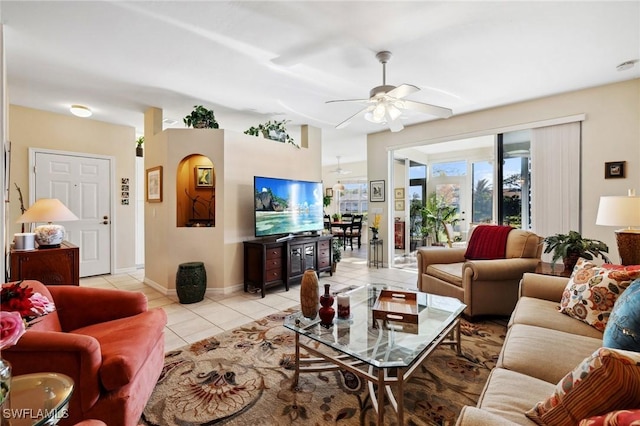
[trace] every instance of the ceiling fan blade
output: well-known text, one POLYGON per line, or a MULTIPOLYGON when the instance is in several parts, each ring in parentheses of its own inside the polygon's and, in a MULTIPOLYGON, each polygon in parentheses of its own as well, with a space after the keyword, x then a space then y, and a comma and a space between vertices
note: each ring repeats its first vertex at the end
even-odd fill
POLYGON ((361 103, 365 103, 371 101, 368 99, 346 99, 342 100, 332 100, 324 102, 326 103, 335 103, 342 102, 361 103))
POLYGON ((387 96, 399 99, 403 98, 407 96, 420 90, 420 88, 416 86, 408 84, 403 84, 399 86, 386 93, 387 96))
POLYGON ((401 119, 391 120, 387 113, 387 121, 389 128, 392 132, 398 132, 404 129, 404 127, 400 120, 401 119))
POLYGON ((370 106, 359 111, 353 115, 337 125, 335 128, 338 129, 342 129, 348 126, 353 119, 361 115, 363 115, 372 107, 370 106))
POLYGON ((442 118, 448 118, 453 115, 451 109, 433 105, 414 101, 407 100, 403 100, 404 108, 409 109, 427 114, 436 116, 442 118))

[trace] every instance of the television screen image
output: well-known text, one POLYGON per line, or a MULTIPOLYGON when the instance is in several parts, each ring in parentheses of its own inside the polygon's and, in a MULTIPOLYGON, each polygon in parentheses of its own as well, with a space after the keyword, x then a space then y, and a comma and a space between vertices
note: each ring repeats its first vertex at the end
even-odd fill
POLYGON ((254 180, 255 208, 255 237, 261 237, 285 234, 293 234, 323 230, 323 202, 322 183, 305 181, 255 176, 254 180))

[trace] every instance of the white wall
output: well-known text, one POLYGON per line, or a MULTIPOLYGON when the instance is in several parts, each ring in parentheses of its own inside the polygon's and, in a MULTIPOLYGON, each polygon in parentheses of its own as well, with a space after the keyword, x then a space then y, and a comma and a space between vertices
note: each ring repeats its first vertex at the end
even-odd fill
MULTIPOLYGON (((388 180, 387 165, 387 153, 389 149, 441 142, 447 140, 462 139, 477 135, 494 133, 535 122, 585 113, 587 117, 582 126, 581 183, 581 196, 582 200, 581 217, 583 235, 604 241, 609 246, 612 260, 619 261, 614 232, 615 228, 595 225, 600 195, 625 195, 628 188, 640 188, 640 78, 619 83, 586 89, 467 114, 411 126, 399 133, 383 132, 369 135, 367 144, 368 180, 383 179, 388 180), (604 179, 604 161, 627 161, 627 179, 604 179)), ((389 232, 384 225, 380 230, 384 239, 389 232)), ((388 200, 383 207, 388 210, 388 200)), ((548 214, 554 214, 551 207, 548 214)))

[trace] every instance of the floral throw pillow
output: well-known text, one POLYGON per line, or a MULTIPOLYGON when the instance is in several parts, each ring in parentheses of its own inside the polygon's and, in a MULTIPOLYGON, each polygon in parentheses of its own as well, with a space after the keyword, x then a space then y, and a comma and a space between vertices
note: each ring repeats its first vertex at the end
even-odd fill
POLYGON ((640 265, 631 266, 613 265, 607 265, 600 267, 585 259, 580 258, 577 263, 562 296, 559 311, 586 323, 601 331, 604 331, 612 309, 618 297, 630 284, 634 280, 640 277, 640 265))
POLYGON ((581 420, 578 426, 620 426, 624 425, 633 426, 640 426, 640 409, 632 409, 628 410, 619 410, 610 412, 604 415, 592 417, 581 420))
POLYGON ((572 371, 567 374, 556 386, 554 393, 545 400, 539 402, 531 409, 524 414, 538 425, 549 426, 574 425, 583 419, 608 413, 615 410, 620 410, 640 406, 640 394, 637 390, 640 385, 640 353, 630 351, 616 350, 602 347, 585 359, 572 371))

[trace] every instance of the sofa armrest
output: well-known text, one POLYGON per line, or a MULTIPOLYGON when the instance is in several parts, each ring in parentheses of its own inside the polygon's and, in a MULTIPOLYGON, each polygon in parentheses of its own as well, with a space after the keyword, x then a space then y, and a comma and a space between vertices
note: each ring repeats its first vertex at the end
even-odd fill
POLYGON ((557 302, 561 301, 563 292, 569 280, 569 278, 530 273, 526 273, 521 280, 519 294, 520 297, 529 297, 547 300, 557 302))
POLYGON ((100 387, 98 371, 102 363, 101 347, 96 339, 89 336, 70 333, 28 330, 15 345, 2 351, 2 356, 11 363, 14 375, 44 372, 52 372, 64 374, 72 378, 74 382, 74 397, 78 397, 83 411, 89 410, 98 400, 100 396, 100 387))
POLYGON ((69 331, 91 325, 131 316, 147 311, 147 300, 144 293, 119 290, 72 286, 49 286, 49 290, 54 300, 61 325, 63 331, 69 331))
POLYGON ((512 426, 517 424, 485 410, 470 406, 464 406, 461 411, 455 426, 512 426))
POLYGON ((482 260, 473 260, 465 262, 463 269, 463 277, 467 275, 466 268, 472 269, 472 279, 475 281, 492 281, 517 280, 521 279, 524 273, 534 271, 540 259, 535 258, 510 258, 508 259, 482 260))

